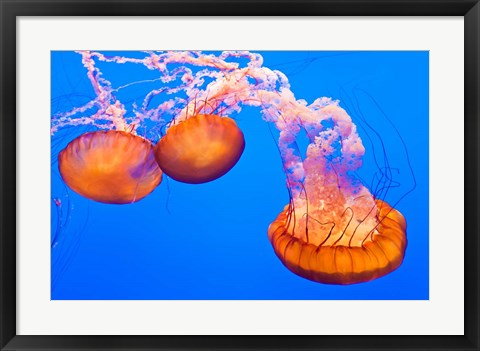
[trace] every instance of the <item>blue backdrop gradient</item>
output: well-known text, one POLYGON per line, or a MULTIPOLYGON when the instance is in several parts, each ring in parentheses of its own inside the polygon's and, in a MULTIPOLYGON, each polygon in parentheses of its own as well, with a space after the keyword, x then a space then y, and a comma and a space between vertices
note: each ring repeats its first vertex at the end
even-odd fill
MULTIPOLYGON (((267 228, 289 201, 279 153, 267 122, 262 121, 259 108, 247 107, 240 114, 232 116, 245 134, 246 148, 238 164, 222 178, 206 184, 194 185, 180 183, 166 177, 153 193, 137 203, 128 205, 112 205, 97 203, 77 195, 66 186, 59 175, 56 159, 58 152, 77 136, 86 131, 86 127, 68 127, 52 136, 52 198, 60 198, 63 205, 59 207, 52 201, 52 283, 51 298, 56 300, 175 299, 307 299, 311 300, 374 299, 429 299, 428 261, 429 213, 428 195, 429 163, 428 86, 429 52, 261 52, 266 67, 279 70, 286 74, 297 99, 304 99, 309 103, 322 96, 338 99, 357 125, 366 150, 361 176, 374 186, 376 168, 373 151, 381 152, 382 144, 370 144, 369 137, 374 131, 380 134, 398 186, 389 191, 386 200, 397 208, 406 217, 408 245, 404 262, 399 269, 377 280, 348 286, 324 285, 304 279, 287 270, 275 255, 267 236, 267 228)), ((51 52, 52 114, 80 106, 95 97, 79 54, 72 52, 51 52)), ((114 87, 131 82, 152 79, 156 74, 139 65, 99 64, 105 78, 111 81, 114 87)), ((119 92, 119 99, 124 103, 143 96, 150 90, 148 84, 139 84, 127 92, 119 92)), ((129 56, 143 56, 138 53, 122 53, 129 56)), ((307 144, 300 137, 299 143, 303 148, 307 144)))

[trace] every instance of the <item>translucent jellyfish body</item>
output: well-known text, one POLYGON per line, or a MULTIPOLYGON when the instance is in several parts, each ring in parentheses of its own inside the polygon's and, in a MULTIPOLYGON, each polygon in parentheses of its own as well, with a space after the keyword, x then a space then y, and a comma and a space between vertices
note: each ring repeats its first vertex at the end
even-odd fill
POLYGON ((166 134, 155 147, 155 157, 160 167, 165 174, 178 181, 195 184, 212 181, 226 174, 239 160, 243 152, 245 145, 243 134, 232 118, 201 114, 189 118, 169 128, 166 134))
POLYGON ((150 141, 127 132, 113 131, 99 131, 84 134, 71 141, 66 148, 61 151, 58 157, 60 174, 67 185, 76 192, 83 196, 95 201, 112 204, 125 204, 138 201, 150 194, 161 181, 162 173, 154 158, 153 151, 153 146, 150 141))

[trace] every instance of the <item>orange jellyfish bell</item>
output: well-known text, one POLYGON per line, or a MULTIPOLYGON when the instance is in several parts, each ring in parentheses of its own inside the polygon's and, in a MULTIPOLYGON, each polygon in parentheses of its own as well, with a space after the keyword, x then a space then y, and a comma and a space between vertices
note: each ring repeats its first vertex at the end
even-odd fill
POLYGON ((154 159, 153 146, 149 141, 139 136, 120 131, 98 131, 83 134, 72 141, 58 156, 60 174, 67 185, 80 195, 99 202, 113 204, 125 204, 138 201, 151 193, 161 181, 162 173, 154 159))
POLYGON ((309 242, 295 234, 290 206, 286 206, 284 210, 270 226, 268 230, 268 236, 276 254, 287 268, 296 274, 303 277, 320 283, 345 285, 369 281, 388 274, 400 266, 403 260, 407 243, 406 236, 406 223, 402 214, 381 200, 375 200, 377 224, 375 228, 358 228, 346 234, 344 230, 333 235, 333 228, 326 230, 309 231, 309 242))
POLYGON ((216 179, 227 173, 239 160, 245 147, 244 135, 232 118, 200 114, 189 118, 169 128, 166 134, 158 143, 155 148, 155 158, 163 172, 177 181, 195 184, 208 182, 216 179))

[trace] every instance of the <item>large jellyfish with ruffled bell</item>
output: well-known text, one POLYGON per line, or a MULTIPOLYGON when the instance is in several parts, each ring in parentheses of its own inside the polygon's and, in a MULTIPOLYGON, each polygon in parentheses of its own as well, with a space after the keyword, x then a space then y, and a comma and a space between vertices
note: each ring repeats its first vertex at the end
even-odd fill
POLYGON ((301 125, 306 130, 310 143, 303 161, 286 150, 287 168, 294 170, 288 178, 292 196, 290 202, 269 227, 268 236, 277 256, 288 269, 301 276, 314 281, 330 284, 350 284, 368 281, 385 275, 399 267, 403 260, 407 243, 406 236, 406 222, 401 213, 382 200, 374 198, 367 188, 351 175, 360 167, 365 150, 353 124, 347 113, 334 102, 319 108, 302 119, 301 125))

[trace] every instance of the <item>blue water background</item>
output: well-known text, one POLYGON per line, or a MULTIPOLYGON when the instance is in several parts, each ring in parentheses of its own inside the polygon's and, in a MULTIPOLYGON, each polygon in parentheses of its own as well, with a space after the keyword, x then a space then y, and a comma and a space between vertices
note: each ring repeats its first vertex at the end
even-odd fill
MULTIPOLYGON (((283 299, 335 300, 350 299, 429 299, 428 255, 429 219, 428 188, 429 166, 428 149, 428 52, 286 52, 261 52, 265 66, 282 71, 289 78, 294 95, 310 103, 318 97, 326 96, 339 99, 356 124, 367 152, 360 175, 373 188, 378 181, 373 175, 378 171, 374 151, 381 159, 384 150, 398 186, 389 190, 386 200, 397 208, 406 218, 408 243, 405 259, 400 268, 384 277, 370 282, 346 286, 325 285, 304 279, 287 270, 275 255, 267 236, 267 228, 289 201, 279 153, 267 122, 263 122, 258 107, 245 107, 240 115, 232 115, 245 135, 246 148, 238 164, 225 176, 213 182, 198 185, 182 184, 166 177, 152 194, 135 204, 125 205, 100 204, 82 197, 69 190, 59 176, 56 158, 60 150, 73 139, 88 129, 84 127, 68 127, 52 137, 52 198, 60 198, 63 206, 57 207, 52 200, 52 285, 51 298, 60 300, 107 299, 283 299)), ((52 114, 80 106, 95 97, 79 55, 72 52, 52 52, 52 114)), ((99 64, 106 78, 115 86, 156 77, 156 72, 139 65, 99 64)), ((127 103, 144 96, 150 89, 148 84, 140 84, 118 95, 122 102, 127 103)), ((138 53, 123 53, 130 56, 143 57, 138 53)), ((307 144, 300 137, 299 143, 303 148, 307 144)))

